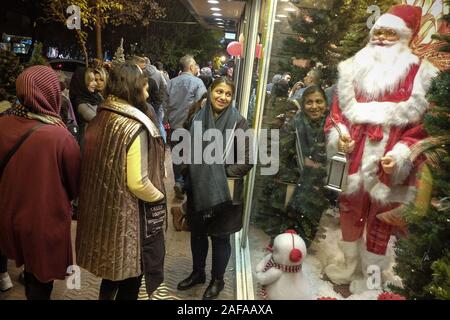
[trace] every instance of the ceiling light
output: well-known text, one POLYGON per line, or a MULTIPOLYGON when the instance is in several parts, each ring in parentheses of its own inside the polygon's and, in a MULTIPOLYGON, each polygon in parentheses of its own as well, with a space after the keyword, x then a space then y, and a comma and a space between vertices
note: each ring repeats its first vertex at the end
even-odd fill
POLYGON ((211 4, 217 4, 220 2, 216 0, 208 0, 207 2, 211 4))
POLYGON ((222 16, 222 14, 220 13, 212 13, 213 16, 222 16))
POLYGON ((276 16, 280 18, 287 18, 287 15, 281 14, 277 14, 276 16))
POLYGON ((216 21, 223 21, 223 19, 221 18, 215 18, 216 21))
POLYGON ((296 9, 288 7, 289 8, 285 8, 285 11, 292 12, 298 11, 296 9))
POLYGON ((281 22, 281 20, 275 19, 274 22, 281 22))
POLYGON ((211 9, 210 7, 210 10, 215 11, 221 11, 221 9, 216 7, 212 7, 211 9))

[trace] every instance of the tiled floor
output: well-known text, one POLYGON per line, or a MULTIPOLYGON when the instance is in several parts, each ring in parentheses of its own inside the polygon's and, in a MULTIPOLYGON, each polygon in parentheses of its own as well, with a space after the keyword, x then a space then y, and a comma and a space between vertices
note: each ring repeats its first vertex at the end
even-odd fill
MULTIPOLYGON (((180 200, 175 200, 173 189, 173 178, 169 153, 167 153, 166 160, 166 165, 168 176, 165 182, 169 201, 168 230, 166 236, 165 281, 152 296, 151 299, 176 300, 190 300, 201 299, 202 295, 208 284, 211 261, 211 252, 209 252, 207 263, 207 282, 203 285, 199 285, 189 290, 183 291, 178 291, 176 287, 178 283, 190 274, 192 264, 190 246, 190 234, 186 232, 177 232, 174 230, 170 213, 170 207, 181 204, 180 200)), ((80 289, 69 289, 65 281, 55 281, 52 299, 59 300, 96 300, 98 297, 98 292, 101 280, 83 269, 81 271, 81 285, 80 289)), ((9 261, 8 271, 14 283, 14 287, 8 291, 0 294, 0 300, 20 300, 25 299, 24 288, 18 281, 21 269, 16 268, 13 261, 9 261)), ((219 299, 235 299, 235 272, 234 265, 235 261, 234 248, 232 248, 232 255, 225 274, 225 288, 220 294, 219 299)), ((147 299, 149 298, 145 290, 145 286, 141 286, 139 299, 147 299)), ((72 222, 72 239, 74 242, 76 229, 76 222, 72 222)), ((233 246, 235 241, 231 241, 233 246)))

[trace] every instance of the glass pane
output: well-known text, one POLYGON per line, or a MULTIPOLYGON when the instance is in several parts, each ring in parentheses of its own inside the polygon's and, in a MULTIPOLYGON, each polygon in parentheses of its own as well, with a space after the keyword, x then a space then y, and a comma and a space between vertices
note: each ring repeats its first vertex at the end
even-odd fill
MULTIPOLYGON (((274 20, 270 18, 260 27, 264 52, 255 81, 255 117, 260 111, 262 116, 252 122, 259 131, 259 162, 257 166, 251 201, 250 223, 248 235, 252 268, 256 275, 253 280, 255 297, 261 299, 258 273, 270 267, 269 260, 274 239, 289 229, 294 230, 303 240, 307 249, 304 253, 303 266, 314 288, 315 298, 324 293, 332 297, 345 298, 350 295, 348 280, 346 286, 338 286, 339 280, 332 283, 324 277, 324 267, 330 265, 331 258, 344 261, 344 256, 351 251, 358 254, 368 251, 381 256, 388 267, 382 271, 392 272, 393 257, 387 255, 398 235, 387 231, 384 235, 380 248, 369 248, 371 242, 362 238, 366 225, 371 215, 391 210, 395 205, 381 205, 362 191, 353 197, 341 197, 339 201, 342 211, 359 206, 349 217, 355 221, 341 220, 337 205, 339 193, 325 188, 332 153, 327 155, 326 140, 324 128, 335 98, 336 106, 339 101, 336 95, 338 76, 337 67, 339 63, 353 57, 364 48, 372 48, 374 56, 382 51, 388 62, 391 57, 383 50, 393 44, 380 38, 389 37, 400 45, 409 46, 408 42, 395 41, 395 35, 402 36, 401 32, 395 34, 387 27, 370 37, 370 31, 378 17, 400 2, 395 0, 353 1, 320 0, 316 1, 292 1, 277 0, 274 20), (351 227, 347 233, 349 248, 341 240, 343 231, 340 224, 348 223, 351 227), (263 164, 261 150, 263 143, 267 145, 269 163, 263 164), (262 169, 267 169, 277 164, 276 173, 264 174, 262 169), (353 248, 357 240, 364 244, 358 249, 353 248), (268 34, 269 26, 273 26, 273 34, 268 34)), ((406 1, 417 6, 422 6, 422 24, 427 18, 434 22, 418 25, 419 33, 408 49, 421 47, 431 50, 433 43, 430 35, 439 30, 439 18, 446 9, 436 1, 406 1)), ((358 176, 356 171, 344 184, 356 193, 365 187, 372 188, 379 182, 380 193, 384 192, 379 165, 384 153, 374 150, 375 154, 365 153, 364 157, 375 157, 369 173, 358 176)), ((355 124, 365 123, 360 132, 368 138, 367 144, 376 144, 389 134, 390 127, 383 124, 377 128, 377 120, 367 117, 363 120, 355 119, 355 124)), ((361 83, 353 79, 350 92, 358 92, 367 84, 365 95, 353 97, 358 103, 383 102, 383 96, 374 97, 370 95, 374 82, 361 83)), ((346 164, 339 162, 334 162, 330 183, 340 186, 346 164)), ((376 63, 359 64, 362 80, 366 76, 364 67, 376 74, 376 63)), ((292 265, 296 263, 289 255, 292 249, 299 248, 294 245, 287 252, 281 265, 292 265)), ((355 125, 349 129, 358 138, 355 125)), ((393 68, 392 64, 385 63, 386 70, 393 68)), ((407 77, 398 77, 397 85, 407 77)), ((355 293, 353 299, 364 298, 355 293)), ((390 77, 393 73, 386 71, 386 77, 390 77)), ((434 64, 440 65, 437 57, 434 64)), ((402 47, 398 54, 405 52, 402 47)))

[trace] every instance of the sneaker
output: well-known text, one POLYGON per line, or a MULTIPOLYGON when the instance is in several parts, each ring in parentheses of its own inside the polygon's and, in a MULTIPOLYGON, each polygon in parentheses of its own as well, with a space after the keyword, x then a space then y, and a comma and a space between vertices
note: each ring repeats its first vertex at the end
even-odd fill
POLYGON ((13 286, 13 284, 9 275, 6 271, 5 273, 0 273, 0 291, 4 292, 12 288, 13 286))

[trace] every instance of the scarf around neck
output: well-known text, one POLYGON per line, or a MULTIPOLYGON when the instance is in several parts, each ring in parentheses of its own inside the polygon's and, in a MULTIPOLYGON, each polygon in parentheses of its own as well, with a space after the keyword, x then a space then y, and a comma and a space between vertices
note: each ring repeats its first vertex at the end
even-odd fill
POLYGON ((206 164, 203 158, 203 154, 206 148, 211 145, 215 145, 215 150, 221 150, 224 159, 227 147, 233 139, 227 135, 227 130, 233 130, 233 134, 240 116, 237 110, 230 105, 215 119, 209 95, 205 106, 194 116, 190 130, 191 140, 191 146, 190 155, 191 163, 188 167, 191 181, 191 187, 193 199, 193 207, 196 212, 209 209, 226 202, 231 201, 231 197, 228 188, 226 171, 224 162, 218 163, 206 164), (222 144, 213 138, 212 141, 195 141, 197 136, 202 137, 207 129, 216 129, 220 131, 223 139, 222 144), (201 164, 195 164, 194 159, 196 150, 195 144, 201 143, 201 155, 196 156, 201 158, 201 164))

